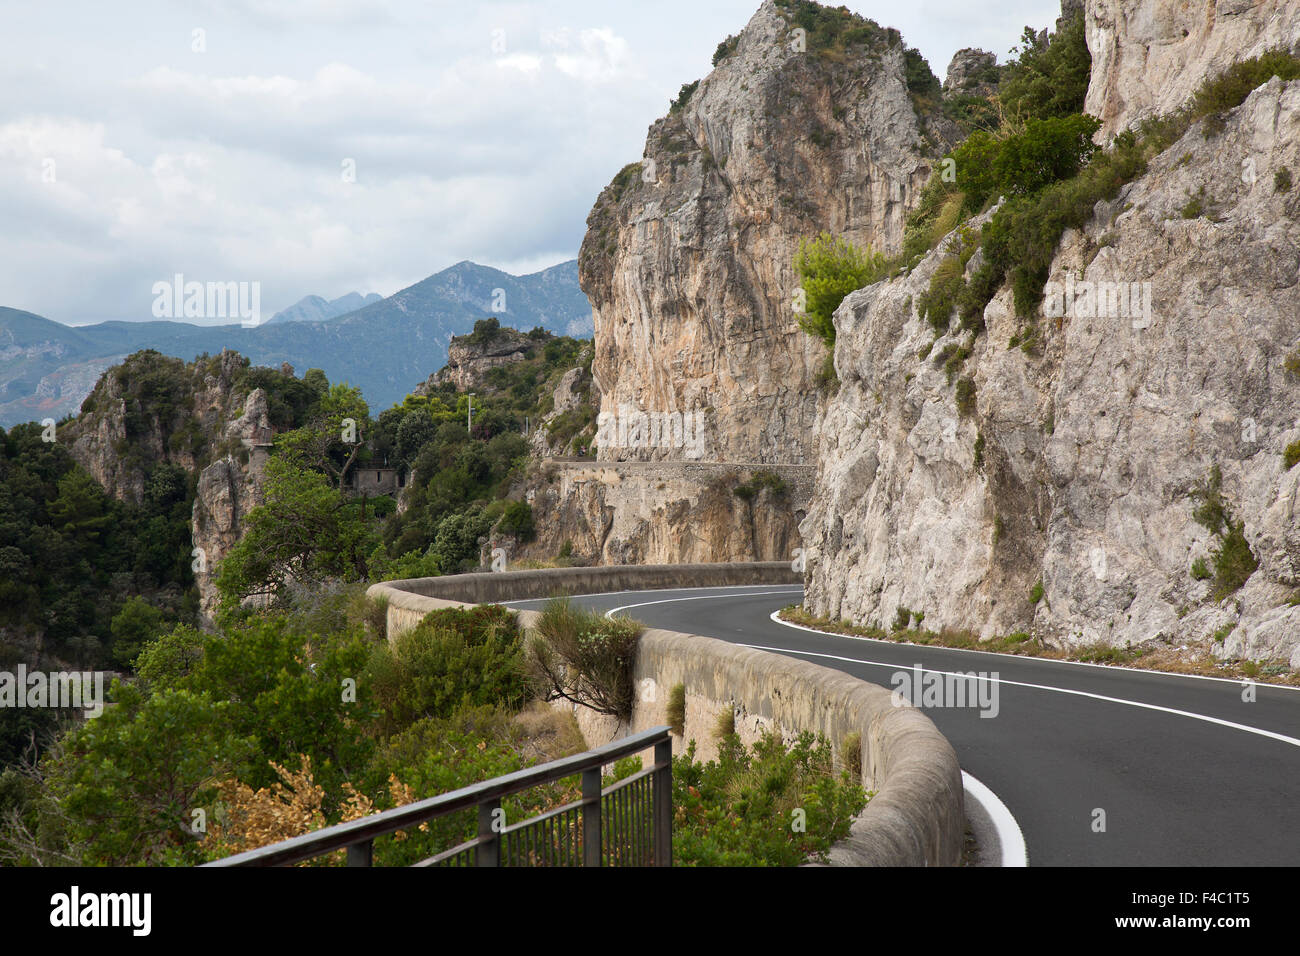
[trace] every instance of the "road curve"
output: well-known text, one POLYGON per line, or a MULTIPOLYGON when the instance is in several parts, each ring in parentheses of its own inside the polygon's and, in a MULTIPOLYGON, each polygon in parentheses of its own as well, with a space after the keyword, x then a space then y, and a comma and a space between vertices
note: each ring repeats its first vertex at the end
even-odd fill
MULTIPOLYGON (((922 707, 956 749, 963 769, 990 788, 1008 807, 1023 831, 1030 865, 1293 866, 1300 864, 1300 690, 1257 685, 1254 702, 1244 702, 1241 682, 876 641, 805 631, 770 619, 776 609, 800 602, 802 590, 795 584, 625 592, 580 597, 582 604, 604 611, 618 608, 650 626, 712 637, 808 660, 890 688, 892 675, 919 666, 926 672, 976 672, 997 680, 997 716, 981 717, 978 708, 922 707)), ((539 608, 543 600, 509 602, 512 607, 539 608)))

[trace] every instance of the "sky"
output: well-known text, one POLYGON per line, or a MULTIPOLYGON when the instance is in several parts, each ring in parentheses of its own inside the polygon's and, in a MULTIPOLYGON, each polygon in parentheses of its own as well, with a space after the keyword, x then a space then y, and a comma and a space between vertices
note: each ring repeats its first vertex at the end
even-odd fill
MULTIPOLYGON (((0 303, 73 325, 113 319, 152 320, 159 281, 257 282, 264 316, 313 293, 331 299, 350 291, 388 295, 465 258, 521 275, 576 257, 591 205, 616 171, 642 155, 646 131, 683 84, 707 74, 717 42, 744 27, 760 0, 548 0, 544 2, 349 0, 0 0, 0 303)), ((1003 62, 1026 26, 1049 27, 1059 13, 1059 0, 857 0, 844 5, 902 33, 942 80, 953 52, 965 46, 992 50, 1003 62)))

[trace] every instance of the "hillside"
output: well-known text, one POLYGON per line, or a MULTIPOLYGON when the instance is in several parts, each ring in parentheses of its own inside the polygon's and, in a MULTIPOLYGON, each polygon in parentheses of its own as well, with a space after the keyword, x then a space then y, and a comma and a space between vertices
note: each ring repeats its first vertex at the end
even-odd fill
POLYGON ((575 260, 522 278, 464 261, 383 300, 327 321, 281 321, 247 329, 239 325, 199 326, 175 321, 109 322, 73 328, 32 313, 0 307, 0 427, 49 417, 57 420, 76 411, 103 371, 143 347, 188 361, 201 354, 217 354, 226 348, 237 351, 256 365, 322 368, 331 380, 357 385, 373 408, 395 403, 445 362, 451 336, 470 333, 476 320, 492 313, 504 324, 526 330, 539 326, 558 334, 590 334, 590 307, 578 286, 575 260))

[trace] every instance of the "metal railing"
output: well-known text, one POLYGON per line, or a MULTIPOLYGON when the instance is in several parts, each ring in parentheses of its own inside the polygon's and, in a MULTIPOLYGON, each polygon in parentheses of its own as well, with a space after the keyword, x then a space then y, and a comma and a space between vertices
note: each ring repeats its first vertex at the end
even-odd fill
POLYGON ((291 865, 346 848, 348 866, 372 866, 374 840, 459 811, 477 807, 478 831, 474 838, 414 864, 418 866, 671 866, 672 753, 670 728, 664 726, 636 734, 595 749, 368 816, 205 864, 216 867, 291 865), (501 826, 500 803, 505 796, 581 774, 581 798, 510 826, 501 826), (603 789, 602 767, 654 747, 653 765, 603 789))

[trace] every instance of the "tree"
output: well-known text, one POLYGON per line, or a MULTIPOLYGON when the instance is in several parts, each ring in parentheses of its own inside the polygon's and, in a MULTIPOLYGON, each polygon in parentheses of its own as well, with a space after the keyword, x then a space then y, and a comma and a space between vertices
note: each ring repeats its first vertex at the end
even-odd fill
POLYGON ((1007 64, 999 92, 1000 99, 1008 110, 1026 117, 1044 118, 1082 112, 1090 78, 1091 58, 1086 42, 1083 13, 1081 11, 1047 41, 1029 27, 1025 28, 1017 58, 1007 64))
POLYGON ((143 648, 157 637, 164 627, 166 615, 139 595, 129 597, 111 621, 111 632, 113 639, 113 656, 120 663, 128 665, 133 664, 143 648))
POLYGON ((884 272, 885 262, 883 255, 858 248, 846 239, 833 237, 825 231, 815 238, 801 240, 793 265, 800 276, 806 307, 797 320, 804 331, 819 338, 830 348, 835 343, 835 331, 832 316, 846 295, 879 279, 884 272))
POLYGON ((374 550, 378 540, 361 516, 359 509, 322 474, 300 468, 289 462, 274 457, 267 462, 265 473, 265 503, 249 511, 244 535, 219 564, 216 582, 226 604, 232 605, 249 596, 277 594, 290 579, 310 585, 334 576, 349 580, 364 580, 367 575, 366 556, 374 550))
POLYGON ((344 384, 330 386, 328 393, 320 400, 306 425, 280 436, 276 443, 279 456, 300 468, 316 470, 329 476, 334 487, 342 487, 350 470, 363 449, 363 433, 369 423, 368 408, 359 389, 344 384))

